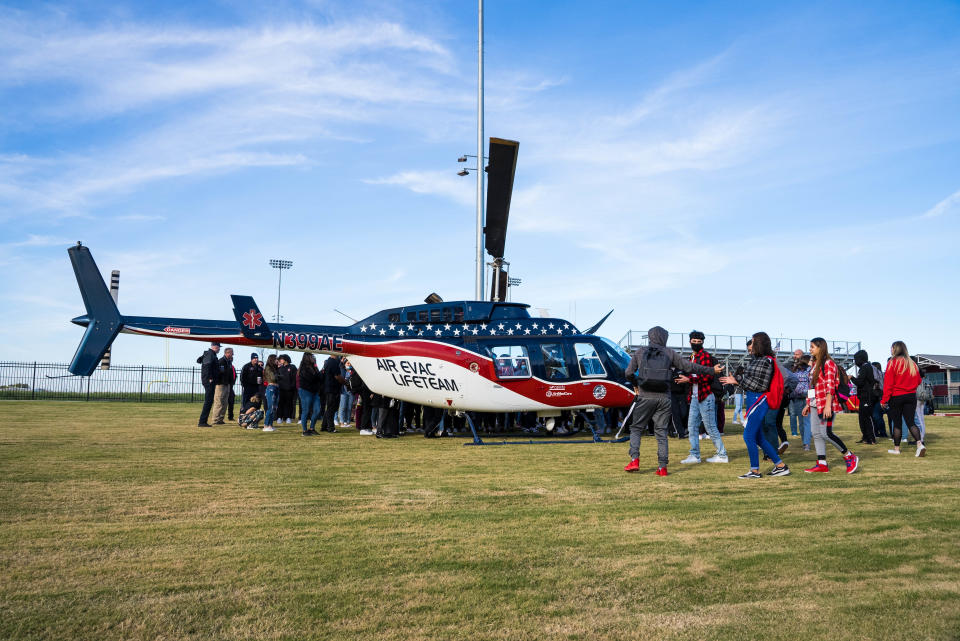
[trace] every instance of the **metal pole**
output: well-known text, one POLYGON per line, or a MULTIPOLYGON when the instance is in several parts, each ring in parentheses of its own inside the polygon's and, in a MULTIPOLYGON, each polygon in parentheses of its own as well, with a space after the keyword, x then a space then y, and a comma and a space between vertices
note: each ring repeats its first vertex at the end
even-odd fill
POLYGON ((484 105, 483 82, 484 78, 483 69, 483 0, 478 0, 478 86, 477 109, 477 165, 476 224, 476 277, 475 300, 484 301, 483 289, 484 273, 483 244, 483 212, 484 196, 483 192, 484 170, 484 151, 483 147, 484 137, 484 105))
POLYGON ((283 269, 278 267, 278 288, 277 305, 276 322, 279 323, 280 321, 280 299, 281 291, 282 273, 283 269))
POLYGON ((143 402, 143 393, 144 371, 144 365, 141 365, 140 370, 140 381, 139 398, 139 402, 143 402))
POLYGON ((36 386, 37 364, 36 360, 33 365, 33 372, 31 388, 31 399, 34 399, 36 396, 36 386))

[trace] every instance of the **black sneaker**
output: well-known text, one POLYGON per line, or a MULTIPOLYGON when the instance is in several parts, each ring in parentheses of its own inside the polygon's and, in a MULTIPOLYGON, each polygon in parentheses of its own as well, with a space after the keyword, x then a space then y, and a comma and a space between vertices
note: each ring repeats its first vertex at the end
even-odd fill
POLYGON ((198 423, 198 427, 211 427, 213 426, 208 423, 198 423))
POLYGON ((757 479, 762 478, 762 474, 758 472, 750 471, 747 473, 739 476, 738 478, 743 479, 757 479))
POLYGON ((783 467, 775 467, 767 474, 770 476, 786 476, 791 474, 790 470, 789 470, 788 466, 784 465, 783 467))
POLYGON ((302 431, 301 435, 304 436, 312 436, 317 433, 309 430, 307 431, 302 431))

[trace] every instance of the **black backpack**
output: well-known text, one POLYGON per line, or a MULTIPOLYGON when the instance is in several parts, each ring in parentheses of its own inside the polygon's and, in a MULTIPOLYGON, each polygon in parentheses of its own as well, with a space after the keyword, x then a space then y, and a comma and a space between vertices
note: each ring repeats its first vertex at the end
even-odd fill
POLYGON ((663 348, 657 345, 647 345, 643 350, 636 375, 637 385, 645 391, 662 393, 669 391, 669 385, 672 380, 671 372, 672 360, 668 352, 663 348))

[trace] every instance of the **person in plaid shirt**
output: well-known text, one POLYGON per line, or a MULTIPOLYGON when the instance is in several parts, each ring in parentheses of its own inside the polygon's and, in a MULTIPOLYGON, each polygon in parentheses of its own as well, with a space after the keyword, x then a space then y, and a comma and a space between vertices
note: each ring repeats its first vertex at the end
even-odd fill
MULTIPOLYGON (((721 435, 717 427, 716 398, 710 389, 715 376, 702 374, 680 375, 676 382, 688 384, 687 397, 690 406, 688 420, 688 436, 690 444, 690 452, 688 457, 680 462, 684 464, 701 463, 699 426, 702 419, 708 435, 716 448, 716 454, 706 460, 711 463, 728 463, 728 458, 721 435)), ((703 347, 704 333, 695 330, 690 333, 690 345, 693 352, 690 361, 709 368, 717 363, 703 347)))
POLYGON ((810 381, 811 387, 808 392, 808 401, 802 412, 804 416, 810 416, 814 443, 818 459, 816 465, 804 471, 810 473, 824 473, 829 471, 826 460, 826 442, 828 441, 842 453, 849 475, 859 468, 859 458, 847 449, 842 440, 833 433, 832 427, 835 414, 841 409, 837 397, 838 372, 836 364, 831 358, 826 341, 819 337, 811 340, 810 350, 814 363, 810 381))

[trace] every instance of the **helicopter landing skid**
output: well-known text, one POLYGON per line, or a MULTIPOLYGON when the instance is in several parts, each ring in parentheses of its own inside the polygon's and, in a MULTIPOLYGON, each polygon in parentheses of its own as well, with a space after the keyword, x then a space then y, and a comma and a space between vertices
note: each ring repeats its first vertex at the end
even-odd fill
POLYGON ((600 443, 608 444, 625 442, 629 440, 629 436, 610 439, 603 439, 596 429, 595 419, 590 418, 581 410, 579 414, 589 428, 592 434, 592 439, 536 440, 526 440, 485 442, 480 438, 469 412, 464 414, 473 437, 473 441, 468 443, 464 443, 465 446, 504 445, 536 445, 559 444, 577 444, 600 443))

